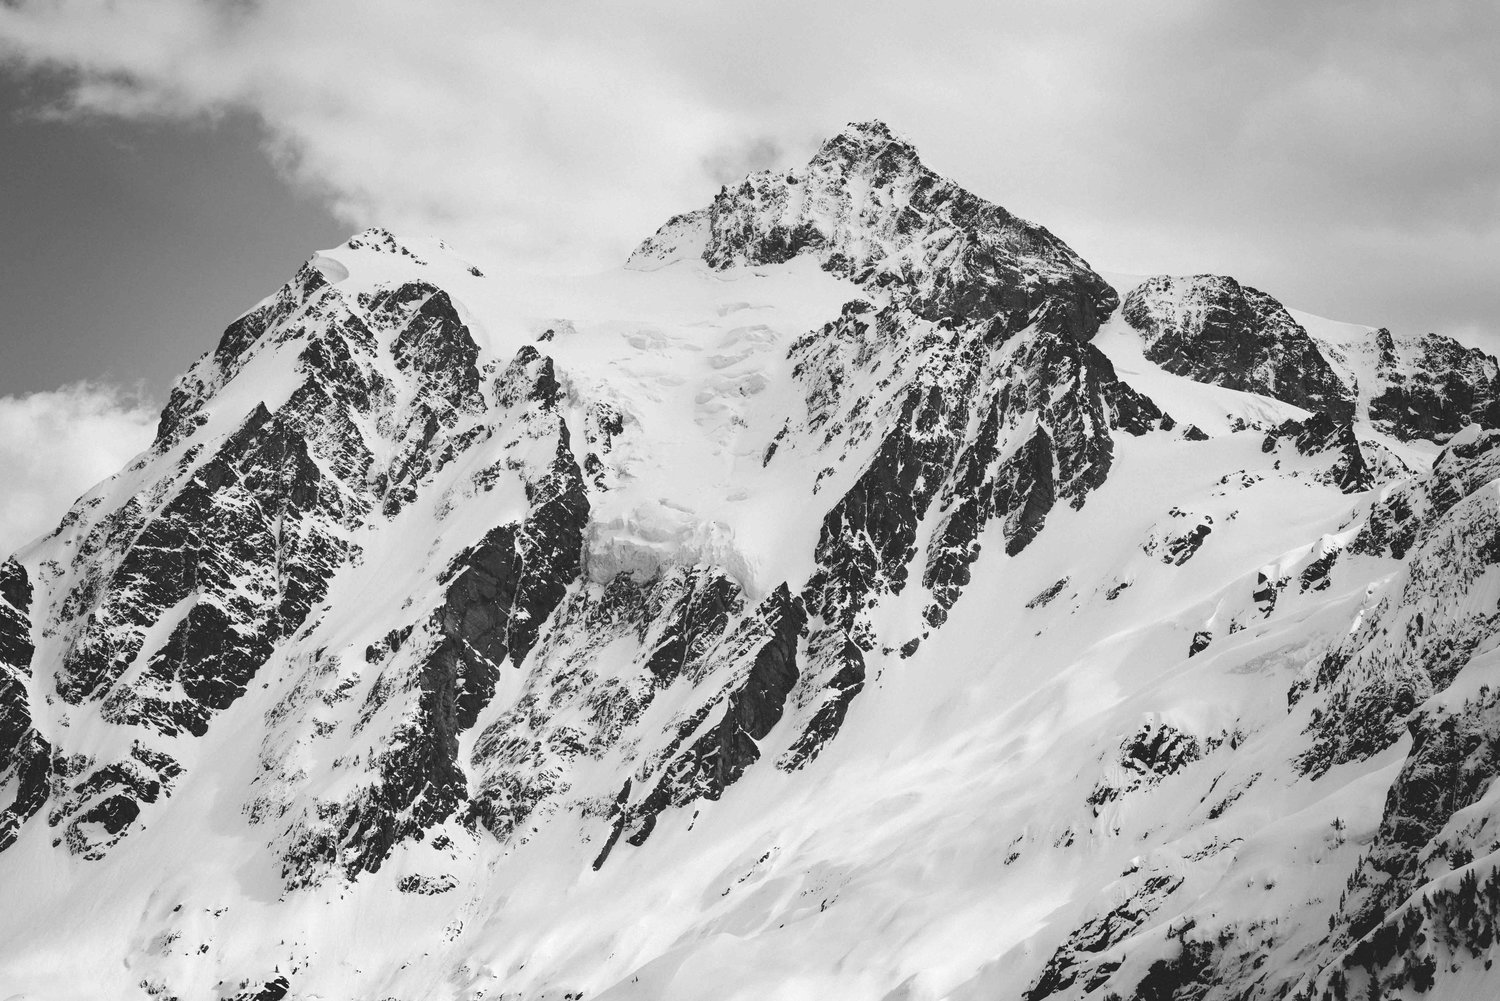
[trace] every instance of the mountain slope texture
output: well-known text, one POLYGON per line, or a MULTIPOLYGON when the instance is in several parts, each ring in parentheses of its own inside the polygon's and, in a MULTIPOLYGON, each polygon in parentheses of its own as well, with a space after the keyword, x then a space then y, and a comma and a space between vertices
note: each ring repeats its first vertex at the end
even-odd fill
POLYGON ((238 319, 173 389, 152 447, 76 503, 54 531, 0 564, 0 996, 33 999, 570 999, 1214 999, 1493 998, 1500 879, 1500 375, 1495 358, 1435 335, 1416 337, 1308 317, 1226 276, 1104 278, 1054 235, 938 176, 881 123, 849 125, 802 167, 754 174, 646 238, 621 270, 583 278, 489 277, 441 243, 371 230, 309 260, 284 287, 238 319))

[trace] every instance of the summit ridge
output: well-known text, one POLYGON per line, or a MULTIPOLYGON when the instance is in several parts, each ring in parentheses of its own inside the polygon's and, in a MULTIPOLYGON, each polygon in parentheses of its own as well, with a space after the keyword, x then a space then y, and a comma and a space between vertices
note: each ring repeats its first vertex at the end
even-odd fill
POLYGON ((1045 305, 1083 341, 1118 304, 1117 293, 1074 252, 1044 228, 1025 221, 929 170, 913 148, 879 122, 855 123, 824 143, 806 167, 753 173, 737 186, 724 188, 707 208, 676 217, 633 252, 626 266, 644 269, 696 256, 712 267, 777 264, 807 253, 832 273, 903 296, 926 319, 985 317, 995 324, 1018 328, 1045 305))

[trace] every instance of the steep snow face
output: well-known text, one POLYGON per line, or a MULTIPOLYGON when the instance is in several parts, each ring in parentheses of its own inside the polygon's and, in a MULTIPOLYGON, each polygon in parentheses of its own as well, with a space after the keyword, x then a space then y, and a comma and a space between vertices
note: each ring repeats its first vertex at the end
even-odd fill
POLYGON ((1128 303, 1058 239, 936 176, 882 124, 848 127, 803 167, 754 175, 646 240, 625 269, 576 279, 484 274, 442 244, 371 230, 312 258, 287 285, 239 319, 174 388, 152 449, 83 497, 52 534, 0 565, 0 887, 0 985, 27 998, 945 998, 1489 996, 1498 986, 1478 958, 1494 944, 1500 811, 1495 792, 1500 440, 1482 403, 1446 383, 1446 364, 1494 381, 1493 362, 1296 314, 1229 279, 1118 281, 1128 303))

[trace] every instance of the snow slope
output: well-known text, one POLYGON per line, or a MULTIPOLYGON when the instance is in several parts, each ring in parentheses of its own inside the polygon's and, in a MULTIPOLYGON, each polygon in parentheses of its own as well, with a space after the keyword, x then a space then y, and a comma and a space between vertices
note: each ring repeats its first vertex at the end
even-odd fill
POLYGON ((177 385, 154 447, 80 500, 55 531, 0 567, 0 997, 258 999, 1073 998, 1484 997, 1500 988, 1486 964, 1500 910, 1499 835, 1500 427, 1493 360, 1432 337, 1409 339, 1305 316, 1229 279, 1100 276, 1052 234, 946 182, 881 124, 842 131, 805 167, 760 173, 664 226, 620 270, 569 279, 485 274, 441 243, 369 231, 313 257, 284 288, 244 315, 177 385))

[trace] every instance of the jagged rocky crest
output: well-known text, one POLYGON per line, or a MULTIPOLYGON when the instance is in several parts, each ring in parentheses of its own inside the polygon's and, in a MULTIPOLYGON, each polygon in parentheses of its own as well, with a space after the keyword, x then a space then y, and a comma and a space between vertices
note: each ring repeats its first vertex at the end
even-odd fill
POLYGON ((1315 411, 1352 405, 1353 389, 1342 382, 1307 331, 1274 298, 1225 276, 1202 275, 1189 278, 1154 276, 1130 291, 1123 305, 1122 317, 1143 336, 1146 356, 1168 372, 1225 387, 1266 395, 1315 411))
MULTIPOLYGON (((427 981, 415 948, 350 975, 380 995, 501 996, 684 994, 661 942, 614 939, 617 914, 600 911, 607 947, 586 970, 540 945, 508 967, 492 957, 528 935, 539 871, 586 895, 623 875, 706 901, 676 939, 758 941, 776 925, 843 930, 839 894, 879 893, 875 870, 808 835, 674 876, 660 862, 736 811, 821 799, 852 834, 915 822, 881 858, 924 852, 918 832, 966 818, 949 859, 1018 900, 1037 885, 1003 881, 1033 865, 1078 873, 1074 894, 929 996, 1335 998, 1461 982, 1495 933, 1481 911, 1497 892, 1493 797, 1500 544, 1500 419, 1494 358, 1437 337, 1336 336, 1227 276, 1153 277, 1119 293, 1058 238, 934 174, 905 140, 875 122, 849 125, 802 167, 754 174, 647 238, 614 281, 666 303, 657 319, 556 319, 523 286, 497 284, 444 246, 372 230, 307 262, 281 290, 239 318, 174 387, 150 451, 80 500, 54 533, 0 566, 0 863, 107 873, 181 824, 254 853, 258 907, 295 915, 302 902, 379 901, 415 929, 438 913, 444 972, 427 981), (1356 781, 1371 789, 1358 849, 1346 849, 1342 813, 1326 831, 1294 830, 1299 858, 1339 873, 1344 893, 1244 905, 1241 873, 1276 842, 1263 816, 1347 809, 1356 781), (1204 409, 1222 407, 1224 432, 1179 425, 1172 408, 1204 409), (932 760, 961 792, 924 786, 932 760)), ((296 917, 273 941, 204 931, 181 902, 225 891, 172 884, 134 913, 133 984, 152 996, 311 997, 343 968, 314 946, 323 924, 296 917)))
POLYGON ((983 321, 992 340, 1000 340, 1031 322, 1042 321, 1086 341, 1118 303, 1116 292, 1061 241, 1042 228, 968 192, 924 166, 914 148, 878 121, 853 124, 824 144, 805 168, 755 173, 733 188, 725 187, 708 207, 676 217, 633 252, 628 266, 647 269, 684 256, 699 256, 711 267, 780 263, 804 254, 813 255, 825 269, 870 287, 885 290, 922 319, 964 325, 983 321))

